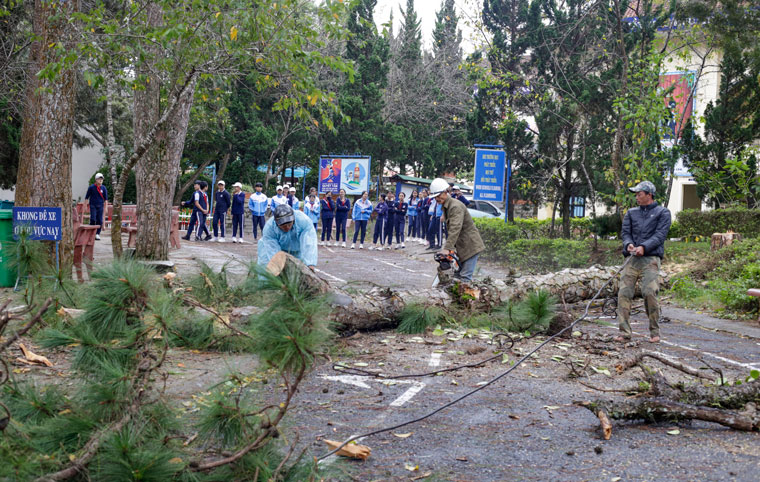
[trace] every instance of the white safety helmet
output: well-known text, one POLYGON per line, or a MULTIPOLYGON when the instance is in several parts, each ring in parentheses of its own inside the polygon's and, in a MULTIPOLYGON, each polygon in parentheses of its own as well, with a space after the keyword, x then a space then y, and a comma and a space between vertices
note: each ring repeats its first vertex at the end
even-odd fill
POLYGON ((445 180, 441 178, 436 178, 431 182, 429 190, 430 195, 434 197, 445 191, 449 188, 449 183, 445 180))

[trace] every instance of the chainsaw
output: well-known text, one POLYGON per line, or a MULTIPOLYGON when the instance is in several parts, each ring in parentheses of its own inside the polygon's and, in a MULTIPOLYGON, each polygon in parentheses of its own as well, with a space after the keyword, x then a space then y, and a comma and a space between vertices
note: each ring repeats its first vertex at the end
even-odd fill
POLYGON ((453 253, 446 254, 436 253, 433 258, 438 264, 437 274, 432 284, 432 288, 440 284, 445 284, 450 281, 453 274, 459 271, 460 268, 458 263, 459 259, 457 255, 453 253))

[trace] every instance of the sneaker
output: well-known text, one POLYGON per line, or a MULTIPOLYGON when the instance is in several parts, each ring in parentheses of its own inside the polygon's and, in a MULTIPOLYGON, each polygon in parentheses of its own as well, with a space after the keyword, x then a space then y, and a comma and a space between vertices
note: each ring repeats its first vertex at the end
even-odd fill
POLYGON ((238 241, 241 245, 242 243, 243 245, 244 241, 242 237, 240 237, 239 236, 238 241))
POLYGON ((339 246, 339 242, 337 241, 335 241, 333 245, 334 247, 338 247, 339 246))
POLYGON ((364 249, 364 248, 363 244, 360 244, 359 249, 364 249))
MULTIPOLYGON (((355 244, 352 243, 351 247, 349 248, 351 249, 355 249, 355 244)), ((344 246, 345 248, 345 245, 344 246)))
POLYGON ((233 243, 237 243, 237 238, 233 237, 232 240, 233 243))
POLYGON ((324 246, 324 241, 320 241, 318 244, 318 246, 324 246))
POLYGON ((182 239, 185 240, 189 241, 191 239, 190 236, 183 236, 182 239))
POLYGON ((224 243, 226 242, 224 237, 222 237, 218 239, 219 244, 220 243, 224 243))
POLYGON ((401 248, 404 249, 405 249, 405 244, 403 243, 401 243, 401 248))
POLYGON ((100 240, 101 239, 99 234, 96 234, 95 238, 96 240, 100 240))
POLYGON ((383 250, 383 246, 381 246, 377 248, 378 251, 382 251, 383 250))
POLYGON ((211 235, 207 235, 204 239, 204 241, 210 241, 213 237, 211 235))
POLYGON ((203 240, 200 237, 196 236, 195 235, 194 241, 199 242, 203 240))
MULTIPOLYGON (((375 248, 375 247, 371 245, 372 246, 369 246, 368 250, 374 250, 375 248)), ((360 249, 362 249, 361 247, 360 245, 360 249)))
POLYGON ((341 247, 346 248, 346 244, 344 241, 341 246, 341 247))

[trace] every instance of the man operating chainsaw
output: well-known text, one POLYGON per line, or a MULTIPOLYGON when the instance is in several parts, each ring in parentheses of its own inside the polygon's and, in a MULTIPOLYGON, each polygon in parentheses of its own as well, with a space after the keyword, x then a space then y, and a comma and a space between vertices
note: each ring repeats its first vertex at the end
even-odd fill
POLYGON ((437 178, 430 184, 430 194, 442 208, 443 216, 448 233, 446 242, 438 257, 449 256, 456 256, 459 260, 460 271, 454 276, 467 281, 471 281, 476 266, 479 253, 485 249, 484 244, 465 205, 450 195, 448 182, 441 178, 437 178))

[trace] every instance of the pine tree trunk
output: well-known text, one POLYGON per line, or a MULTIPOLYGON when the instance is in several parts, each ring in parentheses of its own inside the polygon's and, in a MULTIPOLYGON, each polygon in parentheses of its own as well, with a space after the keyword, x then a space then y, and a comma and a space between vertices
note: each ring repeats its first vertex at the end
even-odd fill
POLYGON ((36 0, 33 7, 32 20, 35 39, 30 46, 29 73, 26 88, 26 107, 24 112, 15 200, 18 206, 62 207, 62 235, 60 255, 63 266, 71 261, 73 252, 72 211, 72 148, 74 128, 75 90, 75 72, 72 65, 66 65, 51 81, 36 74, 52 62, 60 61, 60 46, 65 53, 75 45, 73 26, 68 22, 72 14, 79 10, 79 1, 54 3, 36 0))
POLYGON ((192 85, 187 88, 178 99, 175 115, 168 120, 165 131, 154 148, 155 155, 146 155, 136 166, 136 177, 138 188, 138 201, 137 205, 138 227, 136 246, 136 256, 143 259, 164 260, 168 259, 169 241, 174 193, 180 168, 180 162, 187 132, 195 87, 195 80, 192 85))
MULTIPOLYGON (((172 213, 172 206, 189 119, 196 83, 196 77, 192 77, 189 86, 184 86, 178 79, 170 95, 179 94, 175 111, 157 135, 155 143, 138 161, 135 168, 137 187, 137 208, 138 226, 136 244, 136 256, 143 259, 160 260, 168 260, 169 241, 172 213)), ((134 137, 136 147, 143 143, 151 130, 160 121, 160 79, 151 73, 151 65, 147 65, 139 71, 150 79, 143 90, 138 89, 135 93, 134 137)), ((152 25, 159 25, 162 21, 161 7, 152 3, 148 8, 148 22, 152 25)))

